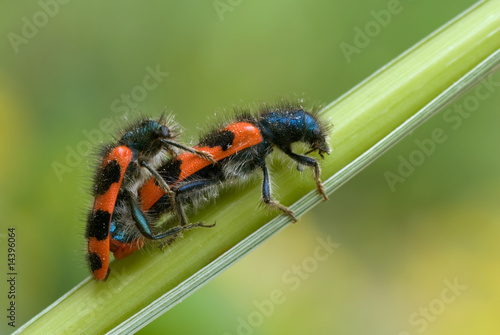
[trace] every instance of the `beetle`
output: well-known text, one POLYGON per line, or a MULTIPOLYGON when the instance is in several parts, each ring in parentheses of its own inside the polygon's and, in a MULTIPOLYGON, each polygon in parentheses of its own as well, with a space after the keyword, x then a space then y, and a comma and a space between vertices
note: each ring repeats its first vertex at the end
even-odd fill
POLYGON ((159 165, 170 157, 175 157, 177 154, 176 150, 181 149, 209 162, 214 162, 210 154, 183 145, 176 140, 179 134, 178 127, 171 118, 163 115, 157 120, 143 118, 129 127, 116 143, 104 147, 100 156, 102 157, 95 176, 92 192, 94 199, 93 207, 88 216, 85 236, 87 243, 87 260, 91 271, 94 277, 99 280, 105 280, 108 274, 110 243, 110 226, 119 192, 135 193, 137 187, 143 183, 145 179, 150 177, 155 180, 166 195, 170 195, 170 201, 176 201, 172 191, 155 169, 159 165))
POLYGON ((111 249, 118 260, 125 257, 143 247, 145 239, 154 240, 169 239, 161 247, 175 239, 175 235, 183 230, 196 227, 196 224, 189 224, 184 209, 185 205, 198 203, 201 198, 214 196, 214 190, 228 182, 240 182, 256 170, 262 170, 262 201, 271 208, 279 210, 290 217, 293 222, 297 221, 293 211, 272 198, 269 171, 266 164, 266 158, 272 151, 275 146, 296 162, 298 170, 302 171, 304 166, 311 167, 318 192, 326 202, 328 198, 320 178, 321 171, 318 161, 306 155, 316 150, 322 159, 330 151, 327 141, 329 127, 322 122, 317 114, 308 112, 298 105, 281 104, 277 106, 264 108, 258 114, 253 114, 248 111, 241 112, 231 121, 208 132, 194 148, 211 154, 216 163, 214 164, 188 151, 166 161, 156 171, 169 186, 176 200, 171 201, 169 196, 153 177, 138 188, 137 197, 124 196, 120 198, 121 215, 118 220, 112 222, 111 233, 111 249), (180 225, 158 233, 152 232, 160 219, 167 211, 173 211, 180 220, 180 225), (291 145, 296 142, 303 142, 310 147, 304 156, 292 151, 291 145))

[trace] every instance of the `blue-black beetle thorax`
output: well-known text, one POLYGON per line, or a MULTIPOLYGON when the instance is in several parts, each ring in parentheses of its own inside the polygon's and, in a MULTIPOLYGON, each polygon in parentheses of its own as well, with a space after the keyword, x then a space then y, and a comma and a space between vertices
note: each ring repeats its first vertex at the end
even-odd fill
POLYGON ((259 126, 264 137, 274 144, 290 144, 297 141, 304 141, 308 142, 316 140, 322 133, 318 121, 310 114, 302 110, 296 110, 292 111, 270 112, 263 115, 259 121, 259 126))
POLYGON ((161 143, 156 141, 157 139, 169 136, 168 128, 155 121, 147 120, 141 124, 141 126, 128 132, 124 134, 120 141, 122 143, 133 150, 136 150, 140 152, 146 152, 151 150, 155 151, 159 151, 161 148, 161 143))

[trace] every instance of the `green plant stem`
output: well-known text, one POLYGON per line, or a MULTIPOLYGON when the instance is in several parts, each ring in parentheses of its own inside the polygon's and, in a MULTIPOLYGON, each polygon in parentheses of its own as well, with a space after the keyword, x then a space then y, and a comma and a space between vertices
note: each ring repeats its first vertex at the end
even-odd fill
MULTIPOLYGON (((487 1, 474 6, 379 71, 336 101, 325 108, 322 115, 335 125, 329 142, 334 152, 321 164, 328 193, 334 190, 438 110, 460 95, 493 69, 499 62, 500 35, 500 1, 487 1)), ((216 205, 207 207, 191 219, 218 223, 214 229, 198 229, 186 232, 185 237, 175 242, 162 253, 156 250, 144 253, 137 253, 124 260, 111 262, 112 271, 107 282, 96 282, 88 278, 16 332, 47 334, 70 333, 132 332, 142 328, 289 223, 288 218, 268 210, 255 210, 260 198, 260 183, 256 182, 249 187, 227 192, 217 200, 216 205)), ((274 181, 281 189, 273 195, 301 215, 321 200, 315 192, 310 170, 303 173, 308 177, 299 178, 297 172, 275 163, 274 181)))

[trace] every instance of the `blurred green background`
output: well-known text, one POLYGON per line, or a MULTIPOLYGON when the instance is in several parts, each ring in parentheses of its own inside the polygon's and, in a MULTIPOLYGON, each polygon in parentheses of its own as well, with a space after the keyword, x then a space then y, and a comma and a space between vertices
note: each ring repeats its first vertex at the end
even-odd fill
MULTIPOLYGON (((272 102, 283 96, 306 98, 310 102, 329 103, 475 2, 470 0, 420 1, 403 0, 359 51, 346 57, 340 45, 355 45, 356 28, 361 29, 391 8, 393 1, 247 1, 243 0, 136 2, 110 1, 103 3, 31 1, 2 3, 0 26, 4 37, 0 46, 0 153, 4 159, 0 167, 1 251, 6 277, 6 236, 8 226, 17 228, 17 326, 24 323, 88 276, 83 254, 84 217, 91 200, 87 192, 94 157, 87 154, 88 134, 101 134, 108 141, 111 133, 100 130, 102 120, 141 113, 156 116, 165 108, 176 113, 176 120, 185 127, 184 140, 193 140, 213 112, 259 101, 272 102), (147 75, 157 71, 156 81, 147 75), (122 101, 123 95, 131 96, 129 102, 122 101)), ((437 115, 336 192, 327 203, 322 204, 146 328, 139 334, 396 334, 499 334, 500 270, 499 226, 500 220, 500 156, 498 152, 500 91, 480 100, 473 91, 443 113, 437 115), (418 149, 415 141, 428 140, 435 128, 442 128, 447 137, 405 181, 390 188, 383 173, 390 171, 396 173, 402 157, 406 159, 418 149), (311 267, 318 238, 328 238, 341 245, 326 259, 311 267), (271 298, 276 289, 283 293, 283 301, 261 315, 258 306, 271 298), (454 109, 476 100, 468 115, 449 121, 454 109), (287 279, 296 265, 310 269, 293 286, 287 279)), ((2 311, 8 307, 6 280, 1 280, 2 311)), ((4 315, 0 333, 11 333, 4 315)), ((500 83, 500 74, 491 79, 500 83)))

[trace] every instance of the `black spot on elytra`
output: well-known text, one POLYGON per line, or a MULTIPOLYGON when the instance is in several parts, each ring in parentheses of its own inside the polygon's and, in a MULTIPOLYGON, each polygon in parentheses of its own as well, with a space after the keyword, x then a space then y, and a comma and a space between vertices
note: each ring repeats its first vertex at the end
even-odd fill
POLYGON ((95 197, 106 193, 109 189, 113 183, 117 183, 120 179, 121 173, 121 169, 119 164, 115 159, 106 165, 100 172, 97 176, 95 184, 95 197))
POLYGON ((89 253, 88 256, 88 262, 90 266, 92 272, 93 272, 102 268, 102 262, 100 257, 95 253, 89 253))
MULTIPOLYGON (((196 172, 196 173, 188 178, 194 181, 201 180, 217 181, 221 181, 225 180, 223 167, 227 159, 223 159, 225 160, 219 161, 219 164, 212 164, 207 166, 196 172)), ((187 177, 186 180, 188 179, 187 177)))
POLYGON ((111 214, 108 212, 100 209, 95 212, 90 213, 88 220, 86 235, 86 239, 93 237, 100 241, 104 240, 108 237, 111 214))
POLYGON ((179 159, 172 159, 168 161, 157 170, 160 175, 168 185, 170 185, 174 183, 179 179, 181 172, 181 167, 182 161, 179 159))
POLYGON ((235 137, 234 133, 228 130, 218 132, 209 134, 197 145, 201 147, 206 146, 213 148, 217 146, 221 147, 223 151, 225 151, 232 146, 235 137))

